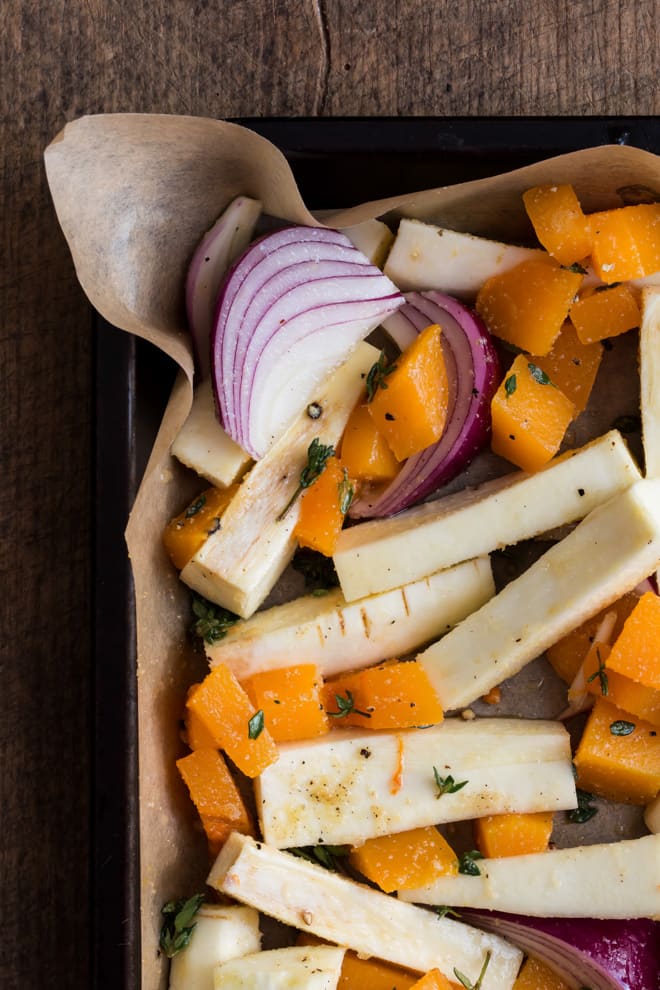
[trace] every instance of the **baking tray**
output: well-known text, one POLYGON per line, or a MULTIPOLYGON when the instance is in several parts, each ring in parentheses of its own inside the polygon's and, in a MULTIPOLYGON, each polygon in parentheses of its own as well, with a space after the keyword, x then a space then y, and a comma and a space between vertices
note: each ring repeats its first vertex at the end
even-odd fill
MULTIPOLYGON (((138 990, 140 967, 139 920, 138 766, 133 591, 123 532, 175 375, 175 365, 153 346, 109 326, 99 316, 95 320, 94 617, 93 795, 91 886, 92 986, 101 990, 138 990)), ((267 138, 285 152, 306 203, 312 209, 342 208, 369 200, 493 175, 581 148, 614 143, 627 144, 660 153, 660 117, 525 118, 414 118, 252 118, 236 120, 267 138)))

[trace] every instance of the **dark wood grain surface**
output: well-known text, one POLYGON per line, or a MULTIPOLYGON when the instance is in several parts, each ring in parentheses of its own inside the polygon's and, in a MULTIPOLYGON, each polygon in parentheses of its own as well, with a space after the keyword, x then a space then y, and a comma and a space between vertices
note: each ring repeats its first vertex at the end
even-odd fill
POLYGON ((0 222, 2 253, 0 283, 2 488, 0 717, 1 912, 0 986, 86 987, 90 985, 89 923, 92 636, 91 621, 91 469, 93 393, 91 311, 79 287, 49 200, 42 162, 43 147, 66 122, 88 112, 147 111, 213 116, 324 115, 477 115, 658 114, 658 4, 653 0, 431 0, 308 0, 132 0, 4 0, 0 5, 0 146, 3 158, 0 222))

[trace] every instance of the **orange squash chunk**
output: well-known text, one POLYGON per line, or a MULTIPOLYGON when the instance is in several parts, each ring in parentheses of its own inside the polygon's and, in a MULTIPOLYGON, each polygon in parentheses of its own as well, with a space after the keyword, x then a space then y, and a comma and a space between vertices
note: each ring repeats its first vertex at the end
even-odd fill
POLYGON ((382 433, 377 428, 366 403, 359 403, 353 410, 345 428, 341 444, 341 460, 350 477, 362 481, 378 482, 392 480, 399 471, 399 463, 390 449, 382 433))
POLYGON ((660 733, 657 727, 617 708, 604 698, 597 698, 587 721, 574 761, 577 772, 578 787, 615 802, 644 805, 653 799, 660 790, 660 733), (629 731, 629 734, 617 734, 618 731, 629 731))
POLYGON ((175 567, 182 570, 189 561, 200 549, 209 536, 218 529, 221 516, 238 488, 238 484, 233 484, 226 489, 212 488, 208 489, 195 498, 184 511, 169 522, 163 533, 163 543, 175 567))
POLYGON ((574 403, 576 414, 581 413, 586 407, 602 359, 603 347, 599 342, 584 344, 579 340, 572 323, 566 323, 548 354, 544 356, 535 356, 531 358, 532 362, 542 369, 562 393, 574 403))
POLYGON ((569 315, 578 337, 583 344, 589 344, 618 335, 639 326, 641 319, 640 310, 635 297, 627 285, 622 284, 594 292, 586 297, 577 300, 571 307, 569 315))
POLYGON ((522 855, 547 851, 553 825, 553 812, 535 813, 506 814, 483 817, 474 822, 475 841, 479 850, 485 857, 494 858, 522 855))
POLYGON ((599 277, 606 283, 620 282, 643 277, 660 271, 660 204, 653 203, 619 208, 590 215, 589 219, 593 236, 592 264, 599 277))
POLYGON ((639 597, 633 593, 628 593, 568 634, 546 651, 547 658, 556 673, 568 684, 572 683, 589 650, 596 632, 606 614, 613 610, 618 614, 612 635, 613 639, 619 635, 623 628, 623 624, 639 601, 639 597))
POLYGON ((562 265, 570 265, 583 259, 590 254, 592 241, 589 220, 584 214, 572 185, 543 185, 526 191, 523 195, 523 202, 540 244, 562 265))
POLYGON ((545 963, 533 957, 528 957, 522 966, 512 990, 570 990, 569 986, 545 963))
POLYGON ((453 876, 458 874, 458 860, 456 854, 434 826, 415 829, 397 834, 370 839, 350 852, 349 861, 357 870, 387 893, 397 890, 413 889, 430 883, 440 876, 453 876))
POLYGON ((176 765, 190 793, 191 798, 199 814, 208 839, 211 854, 216 856, 229 834, 233 831, 254 835, 253 824, 236 785, 221 754, 215 749, 199 749, 177 761, 176 765))
POLYGON ((263 710, 266 723, 273 738, 277 742, 308 739, 324 734, 329 730, 328 718, 321 705, 321 679, 316 666, 312 664, 303 664, 285 668, 257 673, 245 680, 242 685, 249 696, 255 710, 263 710))
POLYGON ((443 720, 442 706, 423 668, 414 661, 381 664, 350 674, 340 676, 326 682, 323 689, 324 708, 339 727, 354 726, 376 730, 409 728, 421 725, 436 724, 443 720), (344 714, 344 707, 352 708, 344 714))
POLYGON ((218 664, 202 682, 192 688, 187 699, 187 708, 195 713, 213 737, 216 747, 223 749, 240 770, 249 777, 255 778, 268 766, 276 760, 278 755, 277 748, 266 726, 260 728, 260 719, 247 694, 238 682, 230 669, 224 664, 218 664))
POLYGON ((426 972, 417 982, 413 984, 412 990, 452 990, 453 987, 461 985, 449 981, 441 972, 438 968, 426 972))
POLYGON ((399 462, 437 442, 444 431, 449 399, 449 388, 441 341, 441 328, 437 325, 431 325, 421 332, 409 347, 397 359, 394 370, 384 378, 376 390, 368 408, 376 428, 384 437, 399 462))
POLYGON ((348 474, 337 457, 330 457, 327 461, 324 469, 319 477, 310 487, 303 491, 300 497, 300 514, 294 530, 294 535, 300 546, 311 548, 327 556, 333 554, 344 520, 345 513, 350 505, 352 489, 348 474))
POLYGON ((337 990, 380 990, 408 990, 417 983, 417 975, 406 970, 375 958, 362 959, 355 952, 347 951, 344 958, 340 978, 337 985, 337 990))
POLYGON ((567 427, 575 415, 575 406, 548 378, 540 368, 523 355, 518 355, 498 389, 491 403, 492 427, 492 448, 495 453, 509 460, 525 471, 536 471, 549 461, 559 449, 567 427))
POLYGON ((634 609, 627 619, 620 634, 614 643, 608 662, 608 667, 635 680, 640 684, 656 690, 660 690, 660 598, 654 592, 646 592, 639 599, 634 609))
MULTIPOLYGON (((208 730, 195 711, 186 708, 184 717, 185 725, 185 737, 187 743, 191 750, 208 749, 212 749, 216 748, 214 734, 208 730)), ((198 685, 194 685, 190 688, 195 687, 198 685)))
POLYGON ((549 259, 530 259, 509 270, 487 280, 477 296, 476 308, 493 334, 531 354, 544 355, 548 353, 559 334, 582 281, 583 275, 562 268, 549 259))

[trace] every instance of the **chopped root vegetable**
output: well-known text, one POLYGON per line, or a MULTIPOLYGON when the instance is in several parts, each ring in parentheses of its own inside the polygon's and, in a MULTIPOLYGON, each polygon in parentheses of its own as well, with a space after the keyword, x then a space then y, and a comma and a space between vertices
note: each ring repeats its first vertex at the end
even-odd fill
POLYGON ((353 486, 345 469, 338 458, 331 456, 327 461, 320 475, 300 496, 300 510, 298 520, 294 529, 294 535, 300 546, 311 548, 330 557, 334 551, 344 518, 353 496, 353 486))
POLYGON ((488 280, 479 293, 476 306, 478 312, 494 335, 529 353, 544 355, 548 353, 559 334, 568 314, 570 306, 582 282, 583 275, 559 267, 549 259, 529 260, 506 272, 488 280))
POLYGON ((512 814, 489 816, 477 820, 474 824, 476 846, 484 857, 491 858, 514 856, 546 851, 548 847, 553 825, 553 812, 540 812, 529 814, 512 814))
POLYGON ((213 857, 217 855, 223 843, 232 831, 254 835, 253 824, 236 785, 221 754, 215 749, 198 749, 187 756, 178 760, 176 765, 190 793, 191 798, 199 814, 207 836, 210 852, 213 857))
POLYGON ((641 321, 640 310, 635 296, 626 284, 603 288, 579 299, 571 305, 569 316, 581 343, 587 345, 616 336, 639 326, 641 321))
POLYGON ((450 990, 454 987, 463 985, 454 983, 442 974, 439 969, 435 968, 429 971, 413 985, 412 990, 450 990))
POLYGON ((417 983, 417 976, 402 968, 380 960, 375 957, 363 958, 354 952, 348 951, 345 955, 340 978, 338 985, 338 990, 388 990, 409 990, 417 983))
POLYGON ((617 708, 604 698, 597 698, 586 725, 574 760, 579 787, 610 800, 630 804, 647 804, 660 790, 660 735, 656 726, 641 720, 617 708))
POLYGON ((325 683, 323 690, 324 708, 340 727, 357 726, 374 730, 411 728, 415 726, 437 724, 443 720, 442 706, 425 672, 415 661, 387 663, 342 676, 325 683))
POLYGON ((513 990, 570 990, 570 986, 545 963, 533 957, 528 957, 523 965, 515 984, 513 990))
POLYGON ((383 435, 377 428, 367 405, 361 401, 353 411, 346 426, 341 443, 341 460, 350 477, 360 481, 382 482, 392 480, 398 472, 399 464, 383 435))
POLYGON ((458 874, 458 857, 435 827, 429 826, 397 834, 370 839, 352 851, 349 859, 352 866, 387 893, 403 889, 418 887, 431 882, 437 876, 458 874))
POLYGON ((539 242, 560 264, 569 266, 586 258, 591 252, 592 237, 588 218, 584 215, 572 185, 545 185, 530 189, 523 194, 523 202, 539 242))
MULTIPOLYGON (((217 749, 217 747, 214 734, 207 727, 194 710, 186 708, 184 717, 185 725, 185 740, 191 750, 208 749, 217 749)), ((192 685, 191 690, 198 686, 192 685)))
POLYGON ((604 282, 611 283, 640 278, 660 271, 660 204, 653 203, 625 207, 593 214, 589 217, 593 238, 592 261, 595 271, 604 282))
POLYGON ((208 538, 220 528, 220 518, 238 489, 238 485, 232 485, 225 489, 213 488, 208 489, 196 497, 182 513, 170 521, 163 534, 164 545, 175 567, 181 570, 201 548, 208 538))
POLYGON ((495 453, 509 460, 524 470, 532 472, 544 466, 559 449, 567 427, 575 415, 575 406, 554 384, 548 376, 524 355, 519 355, 514 361, 507 375, 493 398, 491 406, 492 420, 492 448, 495 453))
POLYGON ((213 736, 217 747, 223 749, 240 770, 250 777, 255 777, 276 760, 278 755, 276 746, 265 724, 263 713, 255 710, 248 696, 226 665, 218 664, 204 680, 190 691, 187 702, 187 708, 195 713, 206 728, 213 736))
POLYGON ((321 679, 317 667, 311 663, 293 666, 254 674, 242 683, 256 710, 263 710, 265 723, 276 743, 311 738, 326 733, 329 728, 328 719, 322 707, 320 692, 321 679))
POLYGON ((377 366, 371 384, 373 397, 367 407, 378 431, 383 435, 399 462, 422 451, 439 440, 445 427, 449 400, 449 386, 441 339, 441 328, 433 323, 420 333, 399 357, 393 366, 377 366))
POLYGON ((546 656, 557 675, 570 685, 575 679, 595 638, 600 625, 608 612, 615 611, 617 616, 616 622, 611 632, 611 640, 615 639, 620 633, 626 620, 640 599, 634 592, 630 592, 591 618, 547 649, 546 656))
POLYGON ((547 356, 531 356, 531 361, 543 371, 563 394, 574 403, 576 413, 580 413, 585 409, 594 384, 603 354, 603 346, 598 342, 587 344, 581 343, 571 323, 566 323, 547 356))

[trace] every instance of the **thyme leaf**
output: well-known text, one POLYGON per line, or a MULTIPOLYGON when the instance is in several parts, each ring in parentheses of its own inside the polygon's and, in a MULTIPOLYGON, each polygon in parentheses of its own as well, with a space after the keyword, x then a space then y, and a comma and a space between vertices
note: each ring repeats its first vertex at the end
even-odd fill
POLYGON ((528 369, 533 379, 538 383, 542 385, 553 385, 552 381, 546 373, 538 366, 532 362, 528 362, 528 369))
POLYGON ((338 708, 338 712, 327 712, 331 717, 338 718, 344 717, 350 714, 355 714, 360 715, 366 718, 371 718, 371 714, 367 712, 358 710, 355 706, 355 702, 351 691, 347 689, 345 697, 339 694, 334 694, 338 708))
POLYGON ((441 777, 436 767, 433 765, 433 773, 438 792, 435 797, 439 798, 446 793, 454 793, 462 789, 469 782, 465 780, 457 783, 452 776, 441 777))
POLYGON ((317 436, 312 441, 308 448, 307 455, 307 463, 301 472, 298 485, 286 506, 278 516, 276 521, 281 521, 286 515, 291 507, 302 491, 310 487, 321 475, 326 466, 328 459, 334 455, 335 451, 333 445, 323 445, 317 436))
POLYGON ((265 720, 263 709, 259 709, 248 721, 248 737, 254 740, 258 738, 264 730, 265 720))
POLYGON ((484 977, 491 959, 491 952, 490 950, 486 952, 486 954, 484 962, 477 980, 474 984, 460 971, 455 966, 453 970, 454 974, 459 982, 468 990, 481 990, 484 977))
POLYGON ((597 809, 590 803, 593 799, 593 795, 578 788, 576 792, 577 793, 578 807, 568 812, 568 818, 570 822, 577 824, 584 824, 597 814, 597 809))
POLYGON ((475 860, 483 859, 483 855, 477 850, 463 852, 459 859, 459 863, 458 872, 464 875, 475 876, 480 876, 481 872, 475 860))
POLYGON ((588 684, 598 678, 600 685, 601 693, 604 697, 608 696, 609 688, 608 678, 605 666, 605 662, 601 656, 600 649, 596 646, 596 653, 598 664, 598 669, 586 679, 588 684))
POLYGON ((510 374, 506 379, 504 385, 507 398, 514 394, 516 390, 517 386, 517 378, 516 374, 510 374))
POLYGON ((610 731, 612 735, 619 736, 627 736, 633 733, 636 727, 635 723, 625 720, 616 720, 610 724, 610 731))
POLYGON ((377 360, 372 366, 367 375, 366 380, 367 402, 372 402, 378 388, 387 389, 388 385, 385 380, 392 372, 396 370, 397 365, 388 363, 385 351, 381 351, 377 360))
POLYGON ((162 907, 161 912, 164 918, 160 933, 159 942, 160 950, 170 959, 188 945, 196 924, 193 920, 205 898, 204 893, 194 895, 188 899, 183 898, 168 902, 162 907))
POLYGON ((328 845, 320 844, 315 846, 297 847, 288 848, 288 852, 297 857, 313 863, 319 864, 326 869, 337 872, 341 872, 340 867, 337 860, 349 855, 351 847, 348 845, 328 845))
POLYGON ((354 487, 349 478, 347 469, 344 467, 342 481, 338 482, 339 508, 342 515, 346 515, 352 503, 354 497, 355 491, 354 487))
POLYGON ((193 634, 204 640, 207 644, 212 645, 224 637, 229 629, 240 619, 237 615, 209 601, 193 592, 192 601, 192 610, 195 617, 192 627, 193 634))

